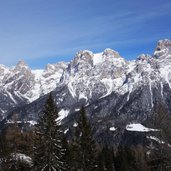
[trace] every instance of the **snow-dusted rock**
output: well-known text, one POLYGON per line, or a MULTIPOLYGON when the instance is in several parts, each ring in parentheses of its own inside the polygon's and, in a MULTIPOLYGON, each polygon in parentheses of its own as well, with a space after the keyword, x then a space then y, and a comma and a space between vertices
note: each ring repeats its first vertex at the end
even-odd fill
POLYGON ((1 100, 0 107, 0 114, 3 118, 3 114, 9 110, 14 107, 16 107, 19 105, 30 103, 37 99, 41 96, 46 94, 50 92, 56 88, 64 71, 67 67, 67 64, 62 62, 60 63, 47 65, 46 69, 44 70, 31 70, 28 66, 24 61, 19 61, 15 67, 8 68, 3 65, 0 65, 0 102, 1 100))

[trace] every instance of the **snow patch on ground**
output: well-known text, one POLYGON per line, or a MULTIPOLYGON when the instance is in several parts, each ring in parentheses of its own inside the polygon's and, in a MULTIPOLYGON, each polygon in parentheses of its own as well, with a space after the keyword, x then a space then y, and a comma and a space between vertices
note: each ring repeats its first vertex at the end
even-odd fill
POLYGON ((79 101, 81 99, 85 99, 87 102, 88 98, 82 93, 80 93, 79 96, 79 101))
POLYGON ((148 128, 139 123, 132 123, 128 125, 127 124, 126 129, 127 131, 131 131, 144 132, 156 131, 160 131, 157 129, 148 128))
POLYGON ((112 131, 116 131, 116 128, 114 127, 110 127, 109 130, 112 131))
POLYGON ((148 139, 151 139, 156 141, 161 144, 165 144, 165 142, 160 140, 160 139, 154 136, 147 136, 148 139))
MULTIPOLYGON (((167 143, 154 136, 147 136, 147 138, 155 141, 161 144, 165 144, 167 143)), ((166 144, 170 147, 171 147, 171 144, 166 144)))
POLYGON ((7 120, 7 122, 5 123, 10 124, 18 123, 19 124, 23 122, 21 121, 19 121, 7 120))
POLYGON ((22 161, 30 165, 31 166, 32 165, 32 161, 31 157, 30 157, 26 155, 21 153, 19 153, 13 154, 15 153, 12 154, 13 158, 14 158, 18 160, 22 161))
POLYGON ((77 127, 78 125, 78 123, 74 123, 73 126, 73 127, 77 127))
POLYGON ((14 123, 21 124, 22 123, 27 124, 28 123, 33 126, 37 124, 37 122, 33 120, 27 121, 19 121, 7 120, 7 122, 5 123, 10 124, 16 124, 14 123))
POLYGON ((70 129, 66 129, 64 132, 65 135, 69 130, 70 129))
POLYGON ((29 124, 34 126, 35 124, 36 126, 37 122, 32 120, 26 122, 29 123, 29 124))
POLYGON ((57 120, 60 121, 67 117, 70 111, 68 110, 63 109, 61 110, 60 110, 59 114, 58 112, 59 116, 57 120))

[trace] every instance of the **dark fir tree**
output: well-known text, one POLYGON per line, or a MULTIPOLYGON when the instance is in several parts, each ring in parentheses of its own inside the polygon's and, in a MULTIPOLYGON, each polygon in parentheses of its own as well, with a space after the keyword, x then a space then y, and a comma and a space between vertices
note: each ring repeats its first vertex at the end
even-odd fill
POLYGON ((63 167, 62 171, 66 171, 64 170, 70 171, 71 169, 71 160, 69 143, 68 144, 67 139, 65 135, 63 135, 62 144, 64 150, 65 148, 65 152, 63 156, 63 162, 65 165, 65 167, 63 167))
POLYGON ((171 116, 165 104, 160 103, 155 105, 154 113, 152 118, 153 122, 153 127, 158 129, 159 130, 155 136, 161 141, 165 143, 160 143, 156 144, 156 141, 153 145, 153 141, 151 142, 153 146, 151 147, 150 148, 150 153, 148 156, 148 163, 149 167, 152 171, 155 170, 161 170, 170 171, 171 169, 171 150, 170 146, 171 142, 171 116), (156 148, 153 147, 157 146, 156 147, 156 148))
POLYGON ((93 171, 97 169, 96 158, 96 144, 93 138, 90 124, 89 124, 87 119, 86 114, 84 107, 82 107, 80 111, 80 115, 78 120, 78 124, 76 128, 75 135, 74 139, 72 143, 72 150, 73 166, 72 170, 79 171, 77 170, 89 171, 93 171))
POLYGON ((106 146, 105 148, 104 146, 99 154, 98 159, 98 167, 97 171, 115 171, 114 160, 114 153, 112 147, 110 150, 110 148, 106 146))
POLYGON ((6 169, 10 168, 9 161, 10 163, 11 157, 9 157, 11 153, 11 152, 8 147, 7 144, 7 142, 4 136, 0 134, 0 171, 3 170, 8 170, 6 169))
POLYGON ((27 149, 26 146, 27 148, 30 144, 30 141, 28 142, 25 141, 23 136, 25 132, 21 132, 17 120, 17 114, 13 114, 13 116, 12 118, 14 122, 7 124, 6 123, 6 128, 3 130, 0 143, 1 167, 3 171, 26 171, 31 170, 32 163, 31 160, 29 162, 23 159, 22 158, 20 154, 25 155, 29 157, 30 156, 32 151, 28 151, 26 154, 27 149))
POLYGON ((118 150, 115 157, 115 170, 118 171, 134 171, 139 169, 136 166, 136 162, 134 154, 132 150, 130 150, 132 149, 126 146, 121 146, 121 144, 118 148, 118 150))
POLYGON ((63 133, 61 130, 61 127, 59 122, 57 118, 58 118, 58 110, 54 102, 51 93, 45 104, 44 110, 37 123, 35 131, 34 153, 33 161, 34 163, 33 170, 38 171, 42 171, 40 170, 47 171, 58 171, 65 170, 65 163, 63 159, 65 154, 65 150, 62 145, 63 133))
POLYGON ((70 160, 71 164, 71 171, 78 171, 82 169, 82 158, 80 156, 81 152, 82 148, 81 150, 80 137, 80 131, 77 127, 75 130, 75 134, 73 138, 72 142, 70 146, 70 156, 71 162, 70 160))

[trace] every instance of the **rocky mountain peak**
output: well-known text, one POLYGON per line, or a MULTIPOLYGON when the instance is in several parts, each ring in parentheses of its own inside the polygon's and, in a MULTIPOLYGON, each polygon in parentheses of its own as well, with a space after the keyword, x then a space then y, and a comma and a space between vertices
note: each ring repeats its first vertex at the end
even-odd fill
POLYGON ((92 52, 88 50, 81 50, 83 51, 80 51, 76 54, 76 58, 78 58, 82 60, 92 60, 93 56, 93 52, 92 52))
POLYGON ((55 68, 56 67, 52 64, 47 64, 45 68, 45 71, 53 71, 55 68))
POLYGON ((46 72, 50 73, 55 72, 61 69, 64 70, 67 68, 68 64, 69 63, 61 62, 57 62, 59 63, 51 64, 47 64, 45 68, 44 72, 46 72))
POLYGON ((55 67, 67 68, 67 67, 69 63, 65 62, 59 62, 55 64, 55 67))
POLYGON ((2 74, 7 70, 9 70, 9 68, 8 68, 4 65, 0 64, 0 76, 2 74))
MULTIPOLYGON (((160 94, 163 98, 165 95, 165 86, 170 92, 171 82, 171 63, 170 40, 164 40, 158 42, 154 57, 143 54, 139 56, 137 60, 127 62, 125 59, 120 56, 118 52, 108 48, 102 52, 93 54, 91 51, 86 50, 78 52, 70 63, 64 63, 48 64, 45 70, 40 70, 30 71, 27 65, 24 61, 20 61, 15 68, 10 69, 0 66, 0 70, 4 70, 3 74, 1 73, 0 77, 2 81, 0 83, 1 94, 5 94, 5 100, 0 106, 0 110, 7 111, 10 107, 4 107, 9 100, 10 102, 9 106, 13 107, 21 103, 21 99, 23 103, 30 103, 42 96, 52 91, 56 91, 58 95, 56 97, 59 105, 67 106, 71 106, 71 103, 80 102, 89 103, 108 96, 114 93, 118 98, 123 96, 125 104, 131 100, 140 96, 134 93, 139 93, 141 87, 144 92, 145 90, 144 100, 145 105, 144 109, 154 106, 154 94, 160 94), (158 86, 160 93, 153 92, 153 87, 158 86), (146 104, 146 96, 150 96, 147 102, 146 104)), ((119 109, 119 113, 121 111, 122 105, 119 109)), ((115 104, 120 104, 120 101, 115 104)))
POLYGON ((168 57, 168 54, 170 57, 171 51, 171 40, 167 39, 163 39, 165 40, 161 40, 157 42, 157 45, 155 50, 154 55, 155 58, 168 57))
POLYGON ((121 57, 118 52, 113 50, 109 48, 106 48, 103 53, 103 56, 110 58, 113 58, 111 57, 117 58, 121 57))
POLYGON ((24 67, 28 65, 24 62, 26 61, 20 60, 17 64, 17 66, 24 67))
POLYGON ((156 50, 159 51, 163 49, 167 49, 165 48, 170 49, 171 49, 171 40, 167 39, 163 39, 165 40, 159 40, 157 44, 156 50))
POLYGON ((81 63, 88 63, 92 65, 93 63, 93 59, 92 61, 93 57, 93 52, 86 50, 82 50, 84 51, 79 51, 76 55, 72 63, 72 66, 75 66, 81 63))
POLYGON ((142 54, 137 57, 137 61, 142 61, 140 62, 147 61, 151 58, 151 55, 147 54, 142 54))
POLYGON ((14 69, 14 71, 28 70, 30 70, 27 64, 22 60, 20 60, 17 64, 14 69))

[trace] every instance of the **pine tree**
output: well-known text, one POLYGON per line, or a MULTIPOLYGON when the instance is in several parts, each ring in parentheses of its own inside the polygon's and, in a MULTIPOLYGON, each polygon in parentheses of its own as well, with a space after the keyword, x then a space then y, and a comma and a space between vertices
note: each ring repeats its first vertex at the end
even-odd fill
POLYGON ((75 136, 73 142, 72 141, 73 166, 74 166, 73 169, 74 170, 93 171, 97 169, 96 160, 96 144, 92 136, 91 128, 89 123, 88 122, 85 111, 84 107, 82 107, 80 111, 80 115, 78 121, 78 125, 76 128, 75 136))
POLYGON ((160 104, 156 104, 155 107, 154 112, 152 116, 153 123, 153 127, 157 128, 159 130, 155 135, 159 140, 165 142, 163 143, 158 143, 157 148, 151 148, 150 154, 148 157, 148 164, 151 169, 152 170, 156 170, 156 168, 160 169, 161 170, 171 170, 171 151, 170 147, 171 141, 171 117, 165 104, 159 103, 160 104))
POLYGON ((58 171, 65 170, 63 158, 65 151, 65 150, 62 145, 63 134, 61 130, 61 126, 58 120, 57 121, 58 115, 58 110, 54 102, 51 93, 45 104, 44 110, 37 123, 35 131, 34 152, 34 157, 33 159, 34 163, 33 170, 38 171, 42 171, 40 170, 47 171, 58 171))
POLYGON ((11 157, 9 157, 11 153, 11 151, 8 147, 7 142, 5 138, 1 133, 0 135, 0 170, 8 170, 6 169, 10 168, 10 164, 9 163, 11 159, 11 157))
POLYGON ((106 146, 107 147, 103 147, 102 150, 99 154, 98 161, 98 167, 97 171, 115 171, 114 160, 114 156, 113 152, 114 154, 112 147, 110 150, 110 148, 106 146))
POLYGON ((63 171, 67 170, 67 171, 71 170, 71 160, 70 156, 71 158, 70 153, 70 149, 69 145, 67 141, 67 139, 65 135, 63 135, 62 143, 63 147, 65 150, 65 154, 63 156, 63 162, 65 163, 65 167, 61 170, 63 171))
POLYGON ((17 123, 18 116, 15 112, 12 117, 13 122, 9 124, 7 129, 5 133, 5 138, 7 145, 7 147, 10 152, 10 153, 7 158, 8 164, 7 164, 9 169, 13 171, 14 170, 19 170, 17 163, 18 162, 17 153, 21 153, 21 149, 19 147, 21 143, 21 132, 19 128, 18 121, 17 123))
POLYGON ((77 171, 82 169, 82 158, 80 157, 81 153, 81 149, 82 151, 80 144, 80 132, 78 128, 76 128, 75 132, 75 136, 73 138, 72 142, 70 146, 70 150, 71 166, 71 171, 77 171))
POLYGON ((138 170, 138 168, 136 166, 136 162, 135 157, 133 152, 129 147, 123 146, 120 145, 118 148, 118 150, 115 157, 115 170, 118 171, 131 171, 138 170))
POLYGON ((136 163, 136 167, 137 167, 139 171, 149 171, 147 164, 147 152, 144 146, 143 146, 139 144, 139 145, 132 147, 132 149, 134 153, 136 163))
MULTIPOLYGON (((9 171, 7 170, 14 171, 26 171, 31 169, 31 163, 32 162, 28 163, 25 161, 20 159, 18 154, 22 154, 24 155, 26 154, 25 152, 27 149, 25 143, 26 143, 23 138, 23 134, 19 128, 19 125, 17 119, 17 114, 13 114, 12 118, 12 122, 8 124, 6 124, 7 128, 3 130, 3 136, 1 136, 0 146, 1 164, 2 170, 9 171)), ((30 142, 26 145, 29 146, 30 142)), ((27 154, 28 155, 30 155, 29 151, 27 154)))

